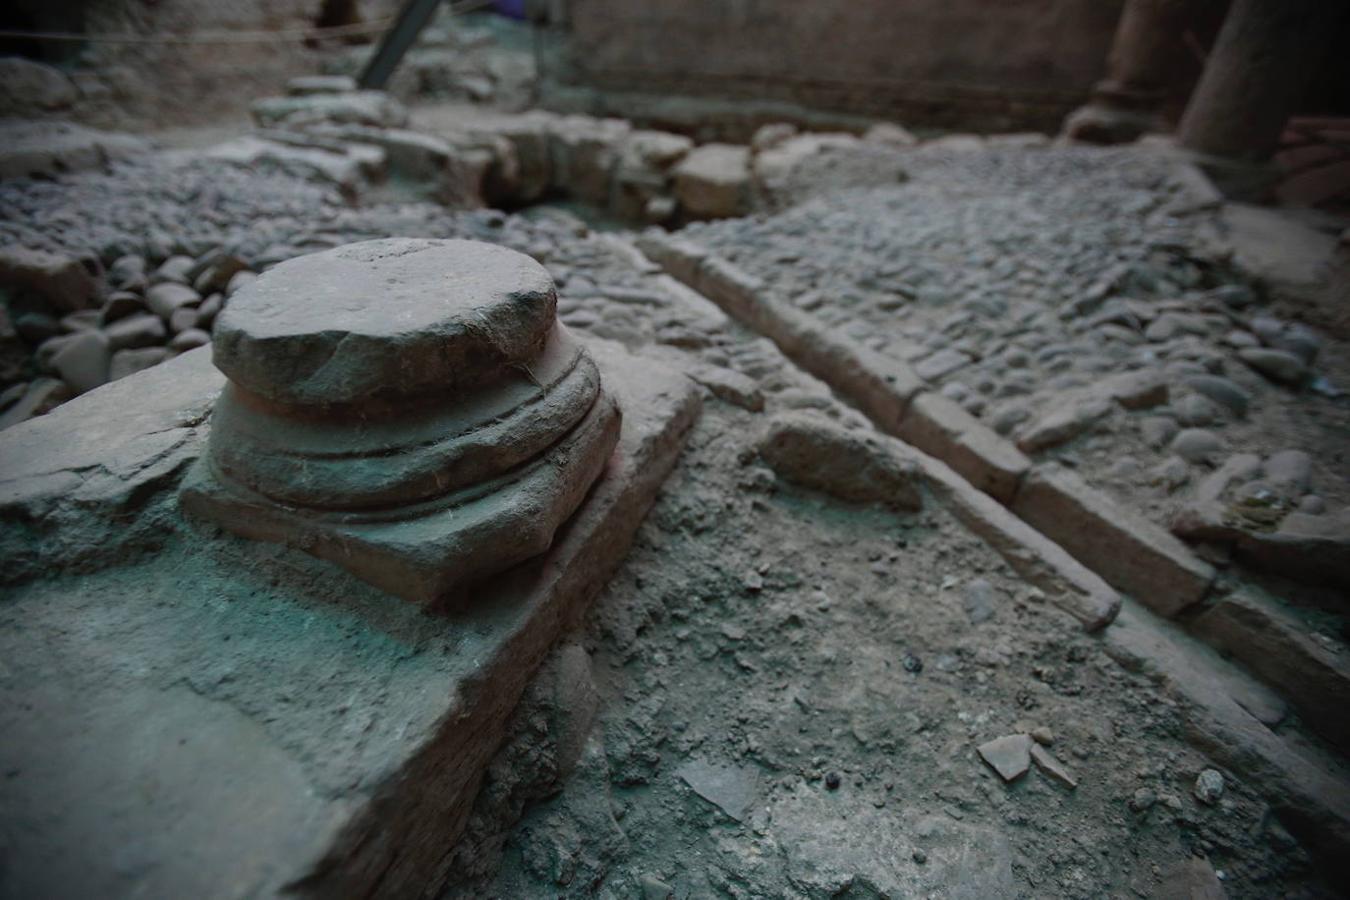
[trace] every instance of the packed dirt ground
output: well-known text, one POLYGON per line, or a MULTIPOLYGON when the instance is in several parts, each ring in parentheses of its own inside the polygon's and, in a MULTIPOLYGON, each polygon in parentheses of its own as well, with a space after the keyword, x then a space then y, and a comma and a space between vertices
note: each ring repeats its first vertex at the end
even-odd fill
MULTIPOLYGON (((1335 898, 1343 882, 1280 822, 1262 764, 1245 771, 1215 758, 1189 725, 1192 699, 1148 671, 1134 671, 964 524, 929 486, 909 508, 794 485, 763 453, 769 425, 796 416, 884 444, 895 441, 780 350, 635 250, 642 226, 594 209, 598 230, 555 203, 463 211, 386 191, 355 196, 342 185, 286 168, 230 165, 200 149, 132 150, 104 167, 0 183, 0 245, 72 256, 109 279, 125 310, 75 319, 14 307, 3 414, 7 426, 68 398, 73 376, 57 363, 90 327, 115 333, 124 376, 205 342, 238 277, 304 253, 380 236, 467 237, 509 245, 544 263, 558 284, 563 323, 679 368, 706 390, 705 412, 625 564, 600 595, 579 635, 598 698, 597 720, 572 764, 559 748, 559 699, 543 678, 515 715, 512 735, 490 770, 443 897, 1172 898, 1219 883, 1228 897, 1335 898), (1023 734, 1036 762, 1011 781, 995 771, 990 741, 1023 734)), ((1108 149, 1059 145, 1038 137, 966 137, 821 148, 739 217, 665 224, 759 279, 782 302, 883 356, 908 362, 929 385, 1037 461, 1056 460, 1164 530, 1211 476, 1242 453, 1265 459, 1296 450, 1293 479, 1244 495, 1281 512, 1333 518, 1350 503, 1350 361, 1334 308, 1245 263, 1233 219, 1249 213, 1208 199, 1158 145, 1108 149), (1092 387, 1124 372, 1150 374, 1167 389, 1130 409, 1102 400, 1092 387)), ((1244 707, 1340 780, 1345 760, 1295 700, 1252 683, 1244 707)), ((1344 594, 1261 574, 1329 655, 1345 654, 1344 594)), ((1258 578, 1218 543, 1204 550, 1226 594, 1258 578)), ((1343 221, 1317 214, 1300 226, 1344 252, 1343 221)), ((414 122, 460 121, 459 107, 414 107, 414 122)), ((145 535, 104 535, 106 560, 145 535)), ((1185 650, 1209 666, 1214 651, 1186 637, 1185 650)))

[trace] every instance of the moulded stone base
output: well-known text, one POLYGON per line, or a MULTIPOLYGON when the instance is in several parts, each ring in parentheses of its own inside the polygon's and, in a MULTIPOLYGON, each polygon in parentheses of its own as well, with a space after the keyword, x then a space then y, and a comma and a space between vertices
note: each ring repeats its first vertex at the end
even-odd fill
POLYGON ((464 599, 455 589, 546 551, 558 527, 571 515, 608 463, 620 432, 621 414, 611 398, 603 392, 585 418, 557 445, 538 458, 492 482, 418 505, 357 513, 315 511, 283 506, 215 473, 210 456, 200 458, 187 475, 179 495, 183 511, 248 538, 284 543, 325 559, 389 593, 417 603, 451 605, 464 599))

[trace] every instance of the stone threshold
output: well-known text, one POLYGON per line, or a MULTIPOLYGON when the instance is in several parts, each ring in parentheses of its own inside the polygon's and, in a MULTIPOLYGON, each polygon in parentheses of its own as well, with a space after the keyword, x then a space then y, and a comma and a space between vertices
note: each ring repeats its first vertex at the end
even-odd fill
MULTIPOLYGON (((1350 784, 1331 762, 1312 759, 1257 718, 1251 710, 1283 702, 1201 641, 1225 651, 1234 638, 1229 602, 1217 594, 1215 570, 1174 535, 1086 484, 1077 474, 1055 463, 1034 464, 1021 450, 929 386, 909 365, 870 349, 774 297, 762 280, 686 238, 650 231, 638 238, 637 247, 670 275, 714 302, 731 316, 774 342, 786 356, 868 416, 878 429, 911 445, 929 484, 965 524, 998 550, 1022 576, 1041 587, 1035 570, 1054 572, 1053 586, 1079 585, 1050 598, 1104 640, 1109 653, 1128 668, 1149 670, 1192 709, 1193 742, 1236 771, 1247 773, 1275 808, 1289 808, 1291 830, 1301 829, 1328 859, 1342 858, 1350 847, 1350 784), (1201 610, 1193 633, 1159 619, 1189 618, 1201 610), (1123 601, 1107 584, 1130 596, 1130 615, 1114 623, 1123 601), (1187 652, 1205 658, 1203 667, 1186 660, 1187 652)), ((1339 677, 1294 624, 1275 616, 1262 616, 1259 628, 1276 630, 1266 645, 1296 649, 1295 671, 1253 664, 1256 674, 1283 691, 1307 678, 1319 687, 1318 698, 1335 691, 1339 677)), ((1300 706, 1306 718, 1321 724, 1340 718, 1339 703, 1300 706)), ((1341 737, 1343 727, 1314 729, 1341 737)), ((1127 406, 1133 399, 1124 393, 1112 400, 1127 406)))

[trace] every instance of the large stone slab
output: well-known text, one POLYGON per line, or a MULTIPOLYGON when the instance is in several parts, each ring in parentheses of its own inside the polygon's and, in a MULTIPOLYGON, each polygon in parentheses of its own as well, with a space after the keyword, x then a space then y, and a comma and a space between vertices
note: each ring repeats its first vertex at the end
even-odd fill
POLYGON ((169 392, 174 372, 186 375, 179 399, 194 405, 221 382, 202 352, 110 384, 0 437, 0 457, 11 504, 62 503, 52 478, 93 494, 90 507, 70 510, 68 524, 124 511, 122 471, 138 479, 138 510, 153 510, 167 545, 118 565, 105 555, 94 573, 29 580, 0 607, 0 790, 5 856, 0 893, 7 896, 252 897, 288 892, 318 896, 405 896, 434 894, 511 710, 552 643, 579 616, 625 553, 699 410, 697 389, 686 379, 609 344, 591 345, 603 377, 628 413, 607 472, 546 554, 496 580, 459 612, 432 616, 296 549, 186 527, 171 505, 175 475, 149 481, 141 474, 164 464, 177 473, 203 449, 206 411, 199 405, 175 417, 162 402, 150 413, 128 415, 127 399, 150 381, 169 392), (90 421, 103 430, 85 437, 90 421))

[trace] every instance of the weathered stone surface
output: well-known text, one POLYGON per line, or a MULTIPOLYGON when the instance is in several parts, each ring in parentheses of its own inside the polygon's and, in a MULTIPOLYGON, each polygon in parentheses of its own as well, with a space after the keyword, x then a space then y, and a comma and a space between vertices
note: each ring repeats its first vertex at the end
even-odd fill
POLYGON ((1075 474, 1059 466, 1040 466, 1026 475, 1011 508, 1015 513, 1118 588, 1134 595, 1138 600, 1163 615, 1173 615, 1202 599, 1214 577, 1213 569, 1193 555, 1186 546, 1159 527, 1089 487, 1075 474))
POLYGON ((922 508, 922 499, 918 490, 918 469, 913 462, 891 452, 876 434, 850 432, 820 417, 804 413, 787 413, 773 416, 759 445, 759 453, 778 475, 789 481, 851 502, 878 503, 909 510, 922 508))
MULTIPOLYGON (((0 558, 5 559, 0 575, 7 584, 40 573, 76 570, 124 557, 129 547, 159 544, 174 531, 164 525, 167 513, 158 509, 128 521, 128 512, 144 507, 148 494, 164 490, 199 453, 205 439, 205 419, 225 379, 211 366, 208 351, 198 351, 103 387, 61 405, 52 412, 6 430, 0 437, 0 523, 0 558)), ((49 379, 43 384, 65 386, 49 379)))
MULTIPOLYGON (((90 516, 102 509, 139 531, 152 522, 171 542, 158 554, 76 579, 45 578, 6 596, 0 638, 7 676, 0 683, 0 762, 25 774, 0 783, 0 805, 23 826, 9 849, 6 885, 26 896, 259 896, 297 889, 311 895, 401 896, 435 891, 518 696, 563 629, 575 621, 626 551, 698 412, 698 394, 685 378, 612 346, 592 345, 594 356, 629 414, 607 474, 549 554, 513 571, 465 610, 450 617, 429 616, 294 550, 216 535, 209 540, 183 530, 171 502, 172 476, 116 488, 131 507, 109 492, 124 479, 101 468, 158 469, 166 447, 179 473, 183 454, 201 451, 204 413, 223 380, 201 350, 118 382, 0 437, 4 484, 60 503, 88 533, 90 516), (80 507, 40 482, 59 472, 107 494, 80 507), (174 394, 205 394, 205 408, 163 402, 174 394), (23 475, 14 468, 15 450, 23 450, 23 475), (148 404, 125 402, 143 390, 148 404)), ((6 549, 4 571, 11 575, 16 557, 6 549)))
POLYGON ((748 211, 750 198, 750 149, 743 146, 712 143, 691 150, 673 170, 675 195, 685 212, 696 218, 718 218, 742 215, 748 211))
POLYGON ((234 294, 215 324, 216 363, 234 383, 260 397, 287 404, 344 404, 386 396, 458 390, 496 379, 509 367, 526 364, 539 353, 556 314, 556 293, 547 271, 527 256, 501 247, 473 242, 390 239, 342 247, 282 263, 234 294), (297 293, 305 294, 304 301, 286 302, 297 293))

